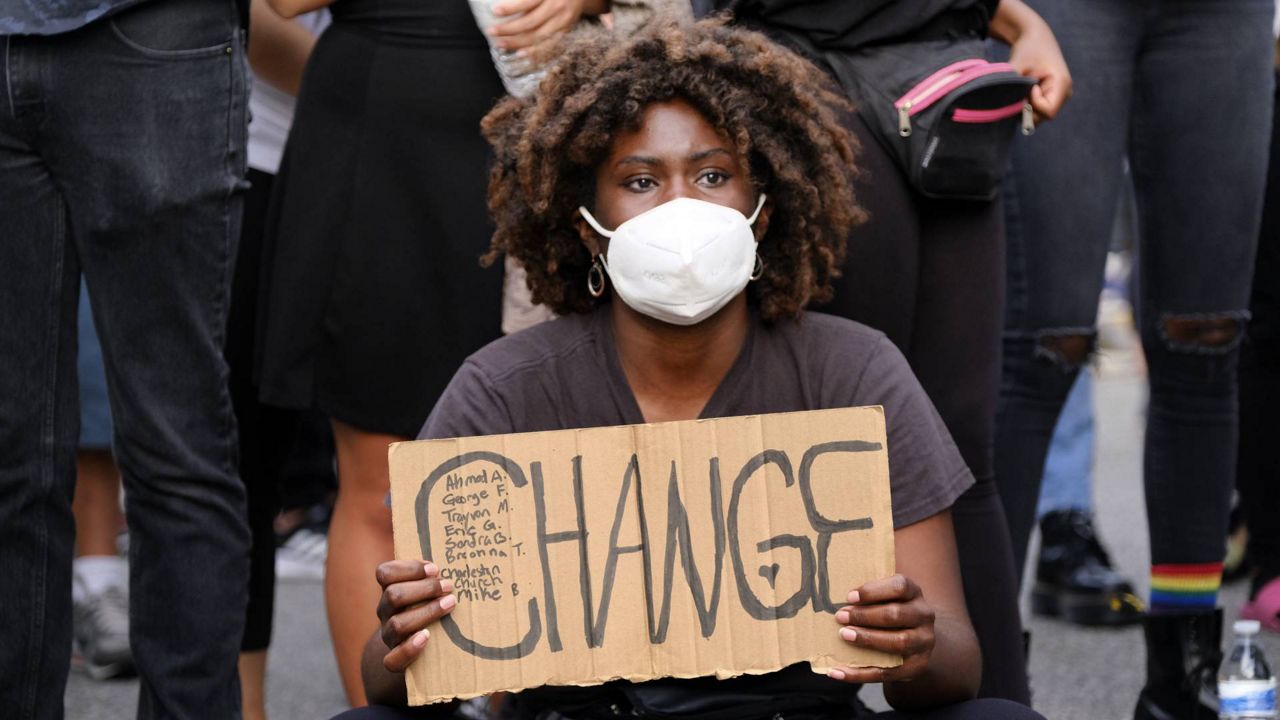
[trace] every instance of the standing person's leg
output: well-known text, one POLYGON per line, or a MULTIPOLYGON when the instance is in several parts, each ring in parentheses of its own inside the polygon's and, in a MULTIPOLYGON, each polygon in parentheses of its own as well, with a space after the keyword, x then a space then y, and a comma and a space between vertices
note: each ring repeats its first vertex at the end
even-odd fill
POLYGON ((133 670, 129 639, 128 564, 117 552, 116 543, 122 522, 120 507, 120 477, 109 450, 81 448, 76 454, 76 485, 73 507, 76 523, 76 556, 73 563, 72 620, 75 639, 75 655, 78 666, 94 679, 105 679, 128 674, 133 670))
POLYGON ((5 83, 5 97, 22 101, 0 104, 0 222, 0 308, 0 397, 0 571, 9 581, 0 596, 0 621, 7 630, 0 651, 0 706, 8 718, 60 718, 71 647, 71 572, 75 528, 71 510, 78 429, 76 378, 76 312, 80 270, 70 238, 65 200, 42 157, 37 129, 45 120, 41 82, 46 40, 0 36, 0 82, 5 83))
POLYGON ((1002 531, 992 534, 992 528, 1004 529, 999 503, 990 480, 990 433, 995 391, 1001 294, 1001 247, 997 204, 933 203, 922 209, 900 170, 859 118, 851 121, 862 145, 857 197, 870 219, 851 234, 845 276, 837 283, 834 301, 821 309, 857 320, 882 331, 905 353, 975 474, 986 478, 953 507, 967 601, 984 656, 983 694, 1029 702, 1012 569, 1002 531), (963 231, 969 217, 974 220, 973 233, 961 232, 953 239, 951 231, 963 231), (946 221, 929 218, 933 212, 945 212, 946 221), (992 326, 984 331, 981 324, 988 319, 992 326))
POLYGON ((904 174, 874 137, 860 116, 853 114, 845 122, 862 144, 856 159, 859 173, 855 186, 855 201, 867 211, 867 219, 850 234, 842 276, 834 281, 834 297, 830 302, 815 309, 851 319, 881 331, 908 357, 914 327, 919 278, 920 218, 904 174))
POLYGON ((1042 124, 1032 137, 1019 139, 1014 149, 1015 198, 1018 208, 1018 227, 1009 233, 1008 280, 1011 288, 1023 288, 1026 301, 1009 305, 1005 320, 1003 368, 996 424, 995 471, 1010 530, 1017 573, 1022 573, 1035 515, 1046 454, 1059 412, 1079 371, 1094 348, 1096 315, 1111 227, 1120 190, 1132 80, 1132 63, 1141 35, 1142 10, 1137 5, 1100 0, 1055 0, 1031 3, 1054 29, 1073 76, 1074 96, 1055 120, 1042 124))
MULTIPOLYGON (((113 429, 101 349, 93 323, 87 291, 82 282, 77 313, 78 342, 77 365, 80 406, 80 438, 76 461, 77 479, 73 508, 76 519, 76 558, 99 557, 117 559, 117 539, 123 520, 120 504, 120 485, 119 472, 112 456, 111 447, 113 429)), ((120 563, 122 585, 127 582, 122 559, 120 563)))
POLYGON ((1037 503, 1036 518, 1041 521, 1049 513, 1075 511, 1091 514, 1093 506, 1091 493, 1093 478, 1092 470, 1094 438, 1093 382, 1091 373, 1087 367, 1081 369, 1065 401, 1057 421, 1046 458, 1040 495, 1037 503))
POLYGON ((358 707, 366 703, 360 669, 363 647, 378 626, 376 608, 380 596, 374 572, 378 564, 394 556, 391 528, 391 513, 386 501, 390 489, 387 445, 409 438, 364 431, 334 419, 332 423, 337 460, 339 488, 329 529, 329 549, 325 569, 325 597, 331 635, 343 685, 350 703, 358 707))
POLYGON ((1059 416, 1046 460, 1037 514, 1041 532, 1041 540, 1031 598, 1033 612, 1084 625, 1118 625, 1136 622, 1142 618, 1143 605, 1128 580, 1114 570, 1093 523, 1093 486, 1094 436, 1093 371, 1084 367, 1078 375, 1059 416))
POLYGON ((1137 72, 1130 156, 1138 202, 1141 232, 1138 315, 1151 386, 1144 468, 1152 563, 1152 593, 1147 624, 1148 678, 1136 711, 1139 718, 1191 712, 1199 704, 1194 689, 1213 680, 1200 674, 1198 664, 1218 656, 1221 615, 1215 609, 1237 452, 1237 368, 1261 212, 1271 118, 1273 85, 1271 19, 1276 8, 1270 0, 1233 0, 1229 2, 1166 2, 1152 23, 1137 72))
MULTIPOLYGON (((1280 458, 1273 450, 1274 439, 1280 436, 1280 114, 1273 117, 1269 172, 1250 303, 1251 317, 1241 360, 1240 375, 1240 443, 1237 484, 1249 534, 1249 554, 1256 569, 1250 588, 1250 600, 1241 611, 1241 616, 1261 620, 1271 631, 1280 632, 1280 458)), ((1275 97, 1280 102, 1279 86, 1275 97)))
MULTIPOLYGON (((1146 443, 1145 468, 1153 564, 1217 564, 1221 559, 1235 462, 1238 346, 1242 338, 1262 203, 1270 127, 1273 80, 1270 28, 1259 28, 1275 9, 1268 0, 1235 0, 1205 8, 1196 2, 1168 3, 1140 65, 1131 155, 1142 230, 1139 315, 1151 381, 1151 402, 1146 443), (1198 112, 1176 112, 1191 106, 1198 112)), ((1153 586, 1155 613, 1186 607, 1213 608, 1217 577, 1207 577, 1191 598, 1168 594, 1159 582, 1153 586)))
POLYGON ((128 566, 117 550, 117 539, 124 521, 120 506, 120 476, 110 449, 113 431, 101 349, 93 323, 87 290, 81 285, 78 313, 78 370, 81 430, 76 462, 77 476, 73 507, 76 523, 76 558, 73 564, 73 620, 77 654, 90 676, 100 680, 132 671, 128 632, 128 566))
MULTIPOLYGON (((1042 532, 1032 597, 1032 612, 1056 616, 1082 624, 1120 624, 1139 620, 1143 606, 1127 580, 1111 569, 1109 557, 1097 536, 1092 523, 1093 402, 1092 375, 1086 367, 1076 378, 1055 425, 1043 465, 1043 481, 1035 511, 1042 532)), ((1027 283, 1026 265, 1027 239, 1024 235, 1016 175, 1007 175, 1002 194, 1005 204, 1008 274, 1005 315, 1007 326, 1015 327, 1026 318, 1031 289, 1027 283)))
POLYGON ((77 480, 73 508, 76 519, 76 558, 97 557, 117 558, 117 539, 124 518, 120 510, 120 485, 119 474, 109 449, 97 448, 82 448, 77 452, 76 463, 77 480))
POLYGON ((1000 373, 1000 337, 1004 299, 1004 230, 1001 203, 947 202, 934 201, 922 205, 921 257, 915 331, 907 355, 923 387, 933 401, 975 477, 976 484, 958 498, 952 510, 967 605, 983 651, 983 681, 978 696, 1010 699, 1027 705, 1031 702, 1018 600, 1017 576, 1004 511, 994 479, 993 460, 994 423, 1000 373))
POLYGON ((104 353, 115 428, 115 446, 126 489, 126 511, 130 525, 131 641, 140 678, 139 717, 236 717, 240 712, 235 662, 243 629, 248 559, 244 490, 236 472, 236 434, 222 349, 244 174, 245 66, 235 3, 230 0, 168 0, 142 4, 61 39, 48 75, 56 114, 49 127, 61 135, 48 160, 66 193, 73 237, 85 272, 104 353))
POLYGON ((273 627, 276 540, 273 522, 280 509, 279 483, 288 456, 297 439, 301 412, 260 404, 252 373, 263 234, 274 176, 251 168, 247 176, 251 185, 244 199, 242 228, 233 279, 225 348, 231 398, 237 421, 240 449, 239 473, 246 489, 249 527, 251 534, 249 593, 238 667, 244 720, 263 720, 266 716, 266 682, 267 654, 273 627))
POLYGON ((77 330, 78 342, 77 365, 80 406, 80 448, 77 454, 77 484, 73 507, 76 518, 76 553, 78 558, 100 556, 117 557, 116 541, 124 519, 119 505, 120 479, 111 451, 113 429, 101 349, 93 323, 87 292, 82 281, 77 314, 77 330))

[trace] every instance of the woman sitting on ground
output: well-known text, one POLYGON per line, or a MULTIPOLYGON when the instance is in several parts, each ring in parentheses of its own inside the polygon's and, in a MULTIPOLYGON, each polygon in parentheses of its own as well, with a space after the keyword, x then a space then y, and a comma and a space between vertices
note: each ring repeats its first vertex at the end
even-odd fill
MULTIPOLYGON (((900 668, 840 667, 823 676, 799 664, 764 676, 654 680, 619 691, 620 682, 593 687, 544 687, 513 695, 507 708, 522 717, 612 718, 619 702, 630 703, 637 716, 699 717, 674 708, 699 707, 744 720, 775 717, 774 699, 799 694, 814 698, 813 707, 786 717, 843 718, 871 715, 855 698, 861 683, 882 682, 890 705, 921 718, 1037 718, 1031 710, 1003 700, 972 700, 979 682, 979 652, 964 604, 949 506, 973 481, 944 426, 901 355, 882 334, 847 320, 803 311, 809 302, 828 298, 849 228, 861 218, 852 194, 855 142, 836 117, 848 109, 815 67, 757 34, 709 22, 658 27, 622 45, 590 44, 570 49, 531 100, 505 99, 485 120, 484 131, 497 152, 488 201, 497 222, 490 261, 508 253, 526 267, 533 298, 563 317, 497 341, 472 356, 456 375, 423 428, 422 438, 472 436, 882 404, 887 422, 897 575, 849 589, 850 604, 837 613, 831 629, 852 644, 902 654, 900 668), (718 224, 735 227, 709 240, 694 229, 718 224)), ((405 704, 404 670, 428 642, 425 630, 457 605, 454 594, 443 592, 435 565, 395 560, 380 566, 382 632, 371 639, 365 654, 365 688, 374 703, 405 704)), ((431 706, 413 710, 363 709, 348 717, 397 718, 440 714, 431 706)))

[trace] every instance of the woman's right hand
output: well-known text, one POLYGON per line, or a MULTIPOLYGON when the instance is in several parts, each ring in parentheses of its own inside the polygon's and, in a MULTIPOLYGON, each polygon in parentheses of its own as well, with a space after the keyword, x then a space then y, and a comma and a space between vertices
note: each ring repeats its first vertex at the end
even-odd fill
POLYGON ((1054 118, 1071 95, 1073 86, 1068 67, 1051 28, 1039 15, 1022 0, 1001 0, 988 28, 991 36, 1011 46, 1009 61, 1021 74, 1035 79, 1037 83, 1032 89, 1029 99, 1038 121, 1054 118))
POLYGON ((379 564, 376 573, 377 581, 383 590, 377 611, 381 623, 380 636, 388 651, 382 659, 383 668, 394 673, 403 673, 412 661, 419 656, 427 644, 430 634, 427 627, 451 612, 457 603, 452 580, 439 578, 439 568, 431 562, 396 560, 379 564))

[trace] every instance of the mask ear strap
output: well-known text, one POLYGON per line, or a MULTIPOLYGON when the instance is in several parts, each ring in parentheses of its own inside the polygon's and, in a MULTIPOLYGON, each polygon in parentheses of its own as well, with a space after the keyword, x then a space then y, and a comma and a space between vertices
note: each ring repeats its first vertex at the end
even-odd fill
POLYGON ((748 225, 753 225, 757 218, 766 200, 767 194, 761 193, 755 210, 749 218, 747 218, 748 225))
POLYGON ((585 207, 579 206, 578 211, 581 215, 593 229, 601 235, 607 238, 613 238, 614 232, 603 228, 585 207))

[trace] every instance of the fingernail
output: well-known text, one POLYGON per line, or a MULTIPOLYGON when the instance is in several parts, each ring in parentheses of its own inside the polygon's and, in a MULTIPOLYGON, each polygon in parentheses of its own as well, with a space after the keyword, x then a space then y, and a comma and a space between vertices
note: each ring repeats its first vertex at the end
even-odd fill
POLYGON ((447 595, 440 599, 439 604, 442 610, 449 610, 456 606, 457 602, 456 596, 452 595, 447 595))
POLYGON ((847 641, 852 642, 856 640, 858 636, 856 631, 852 628, 848 627, 844 627, 840 629, 839 633, 842 638, 847 641))
POLYGON ((454 582, 450 579, 444 579, 440 581, 440 590, 445 593, 451 593, 454 589, 454 582))
POLYGON ((858 591, 854 590, 849 593, 846 600, 850 603, 858 603, 860 599, 860 595, 858 591))
POLYGON ((842 610, 836 613, 835 618, 839 624, 848 624, 850 620, 850 615, 848 611, 842 610))
POLYGON ((436 576, 439 572, 439 568, 433 563, 427 562, 429 563, 424 564, 424 572, 427 578, 436 576))
POLYGON ((828 671, 828 676, 836 680, 844 680, 846 676, 844 672, 838 669, 832 669, 828 671))
POLYGON ((429 634, 429 630, 423 629, 414 635, 412 639, 412 643, 415 647, 422 648, 427 642, 429 634))

